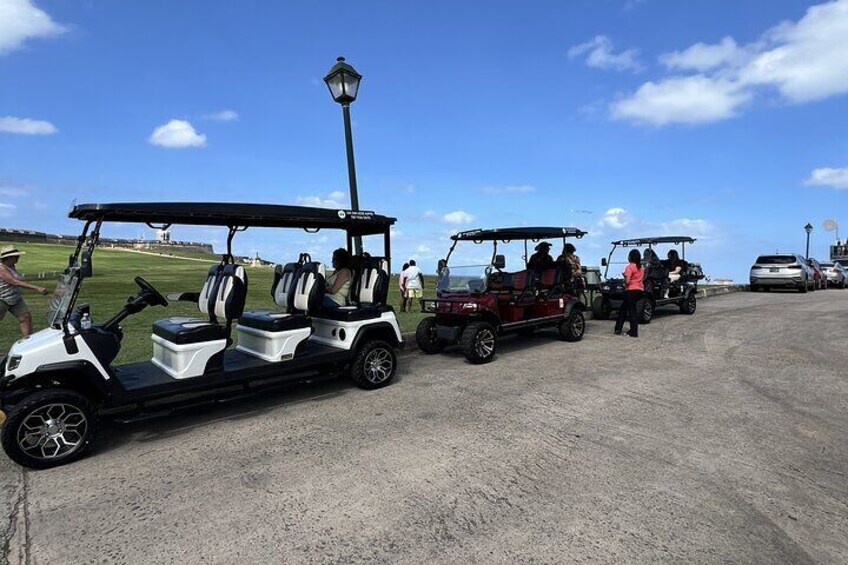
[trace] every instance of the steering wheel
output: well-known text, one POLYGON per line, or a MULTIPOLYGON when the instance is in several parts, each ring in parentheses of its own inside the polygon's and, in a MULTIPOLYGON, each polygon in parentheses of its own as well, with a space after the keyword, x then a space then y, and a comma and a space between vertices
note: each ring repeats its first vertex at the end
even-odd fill
POLYGON ((148 304, 152 306, 159 305, 164 306, 168 306, 168 300, 147 281, 141 277, 135 277, 134 281, 139 286, 141 290, 149 296, 148 304))

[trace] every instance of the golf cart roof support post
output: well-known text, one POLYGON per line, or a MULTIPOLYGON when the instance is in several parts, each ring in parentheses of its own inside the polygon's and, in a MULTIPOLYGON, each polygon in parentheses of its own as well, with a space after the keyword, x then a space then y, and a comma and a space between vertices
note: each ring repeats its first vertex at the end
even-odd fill
POLYGON ((682 260, 686 261, 685 260, 685 254, 686 246, 686 242, 683 242, 682 245, 682 260))
POLYGON ((390 228, 387 228, 384 234, 384 256, 387 263, 387 273, 391 274, 391 239, 390 228))
POLYGON ((236 233, 248 230, 247 226, 243 227, 233 226, 228 226, 227 249, 223 262, 235 264, 233 253, 232 255, 232 241, 236 233))
POLYGON ((605 268, 604 275, 605 280, 608 276, 608 271, 611 263, 611 259, 618 245, 614 241, 613 246, 613 247, 608 256, 607 260, 607 264, 605 268))
POLYGON ((495 258, 497 254, 497 248, 498 244, 497 240, 493 240, 493 252, 490 264, 494 265, 495 261, 495 258))
MULTIPOLYGON (((66 336, 69 335, 68 323, 80 291, 82 284, 82 278, 79 278, 74 289, 68 304, 62 323, 62 328, 66 336)), ((96 220, 95 225, 88 238, 87 250, 90 258, 99 240, 99 235, 103 219, 96 220)), ((82 241, 78 245, 75 259, 75 263, 79 264, 78 258, 82 245, 82 241)), ((92 221, 88 221, 84 229, 84 233, 88 231, 89 225, 92 221)))
POLYGON ((88 220, 85 224, 80 235, 78 236, 77 241, 74 252, 69 258, 69 262, 68 267, 72 267, 76 261, 81 251, 82 247, 87 239, 88 231, 94 220, 88 220))
POLYGON ((353 238, 350 232, 346 230, 346 245, 347 251, 351 254, 353 254, 353 238))
POLYGON ((453 252, 457 245, 459 240, 453 240, 453 242, 445 258, 446 263, 449 263, 449 260, 453 252))
POLYGON ((525 270, 529 264, 528 248, 527 239, 524 239, 524 248, 525 254, 524 252, 525 270))

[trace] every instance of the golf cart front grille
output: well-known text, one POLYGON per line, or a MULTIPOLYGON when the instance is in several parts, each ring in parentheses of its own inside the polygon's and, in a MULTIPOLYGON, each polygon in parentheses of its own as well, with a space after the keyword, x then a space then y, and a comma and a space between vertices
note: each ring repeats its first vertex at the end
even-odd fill
POLYGON ((464 314, 464 315, 477 313, 485 308, 478 303, 473 301, 458 299, 420 299, 421 309, 421 313, 444 314, 464 314))

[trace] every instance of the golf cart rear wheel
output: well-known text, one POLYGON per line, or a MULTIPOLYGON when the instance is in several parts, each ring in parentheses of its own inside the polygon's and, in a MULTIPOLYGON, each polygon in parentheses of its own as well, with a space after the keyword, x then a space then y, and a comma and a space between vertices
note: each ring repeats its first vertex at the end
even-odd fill
POLYGON ((496 352, 497 342, 496 332, 493 326, 486 322, 472 322, 465 329, 462 334, 462 343, 463 351, 468 361, 474 364, 481 364, 489 362, 494 358, 496 352))
POLYGON ((381 340, 374 340, 368 342, 361 347, 351 367, 350 373, 353 381, 359 388, 370 390, 376 389, 388 385, 396 373, 397 365, 397 358, 394 348, 386 342, 381 340))
POLYGON ((441 352, 446 345, 444 340, 438 337, 437 332, 436 320, 432 316, 422 320, 417 327, 415 337, 418 348, 424 353, 429 354, 433 354, 441 352))
POLYGON ((15 405, 8 415, 0 434, 0 443, 10 459, 23 466, 31 468, 44 469, 66 464, 83 457, 93 444, 97 428, 97 418, 95 406, 85 397, 67 389, 48 389, 31 394, 15 405))
POLYGON ((585 318, 582 312, 574 308, 571 313, 559 324, 558 331, 560 338, 565 341, 573 342, 580 341, 583 337, 585 333, 585 318))
POLYGON ((641 298, 637 303, 637 313, 639 317, 639 324, 650 324, 653 317, 654 307, 654 301, 650 298, 641 298))
POLYGON ((595 319, 602 320, 606 320, 610 318, 612 309, 609 300, 602 296, 598 296, 593 299, 592 304, 592 312, 595 319))
POLYGON ((681 314, 691 315, 695 313, 697 306, 696 295, 692 292, 680 302, 679 306, 681 314))

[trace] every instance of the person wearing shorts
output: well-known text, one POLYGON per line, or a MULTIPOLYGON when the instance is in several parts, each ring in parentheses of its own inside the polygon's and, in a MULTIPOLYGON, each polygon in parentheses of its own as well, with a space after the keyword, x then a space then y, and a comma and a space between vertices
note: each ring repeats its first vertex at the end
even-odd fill
POLYGON ((0 248, 0 320, 4 319, 9 311, 19 322, 22 335, 26 337, 32 333, 32 318, 31 313, 22 295, 22 289, 33 290, 42 294, 47 294, 47 289, 25 282, 15 267, 20 257, 23 253, 13 246, 8 245, 0 248))
POLYGON ((415 260, 410 260, 408 268, 403 273, 406 289, 406 297, 404 301, 406 304, 406 310, 411 311, 413 300, 423 298, 423 275, 421 271, 417 266, 415 260))

